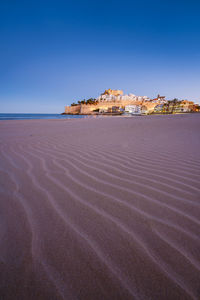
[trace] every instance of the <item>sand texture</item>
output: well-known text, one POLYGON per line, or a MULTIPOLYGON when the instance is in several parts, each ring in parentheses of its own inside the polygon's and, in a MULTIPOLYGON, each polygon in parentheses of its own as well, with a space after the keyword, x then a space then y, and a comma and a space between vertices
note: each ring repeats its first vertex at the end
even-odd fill
POLYGON ((200 299, 200 113, 183 115, 135 117, 130 118, 112 117, 71 120, 50 120, 4 121, 0 122, 0 300, 14 299, 25 300, 37 299, 97 300, 140 299, 149 300, 200 299))

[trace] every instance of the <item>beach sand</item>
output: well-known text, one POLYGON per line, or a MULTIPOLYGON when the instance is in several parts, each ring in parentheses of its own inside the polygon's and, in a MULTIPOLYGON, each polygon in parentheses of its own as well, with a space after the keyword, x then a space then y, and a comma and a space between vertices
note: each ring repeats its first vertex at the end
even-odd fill
POLYGON ((40 299, 118 300, 135 299, 167 300, 172 299, 200 299, 200 121, 200 114, 186 114, 184 115, 153 116, 125 118, 121 117, 108 117, 71 120, 50 120, 4 121, 0 123, 0 246, 0 300, 17 299, 21 300, 40 299))

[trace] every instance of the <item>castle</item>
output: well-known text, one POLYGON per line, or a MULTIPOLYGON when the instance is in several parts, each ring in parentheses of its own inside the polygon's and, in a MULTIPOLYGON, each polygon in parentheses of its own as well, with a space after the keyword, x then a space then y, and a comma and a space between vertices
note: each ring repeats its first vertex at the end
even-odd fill
POLYGON ((78 114, 87 115, 105 113, 121 113, 125 111, 134 109, 138 108, 146 114, 150 113, 155 112, 163 111, 163 108, 168 111, 170 111, 170 107, 174 106, 171 110, 174 112, 184 112, 197 111, 197 105, 194 104, 194 102, 185 100, 179 101, 178 100, 179 104, 175 106, 172 100, 171 105, 165 98, 165 96, 158 95, 155 99, 150 99, 146 96, 137 96, 133 94, 124 95, 122 90, 116 90, 108 89, 103 93, 96 99, 90 99, 89 98, 90 102, 86 103, 86 101, 79 101, 77 105, 75 103, 70 106, 65 106, 65 114, 78 114))
POLYGON ((123 95, 123 91, 121 90, 115 90, 107 89, 109 90, 105 90, 105 92, 98 97, 97 100, 99 102, 110 101, 114 101, 118 102, 122 101, 122 106, 124 103, 123 101, 142 101, 151 100, 146 96, 137 96, 133 94, 123 95))
POLYGON ((105 90, 105 92, 101 95, 111 95, 116 96, 123 95, 123 91, 121 90, 117 90, 107 89, 109 90, 105 90))
POLYGON ((122 90, 116 90, 108 89, 103 93, 96 99, 96 103, 92 104, 79 104, 71 106, 66 106, 65 109, 65 113, 68 114, 84 114, 82 115, 94 114, 100 111, 103 112, 109 111, 113 107, 118 107, 119 109, 123 109, 128 105, 142 105, 144 104, 148 106, 150 110, 153 109, 157 102, 153 104, 149 101, 150 99, 146 96, 137 96, 133 94, 124 95, 122 90))

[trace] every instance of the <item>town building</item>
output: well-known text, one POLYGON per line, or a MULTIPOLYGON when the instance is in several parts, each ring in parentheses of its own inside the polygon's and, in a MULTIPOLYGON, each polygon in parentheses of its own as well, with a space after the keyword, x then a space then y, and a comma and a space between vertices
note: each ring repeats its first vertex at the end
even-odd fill
POLYGON ((199 110, 199 106, 194 104, 194 102, 186 100, 179 101, 175 99, 171 101, 167 101, 165 97, 158 94, 156 98, 150 99, 146 96, 137 96, 131 93, 126 95, 124 95, 122 90, 116 90, 108 89, 103 93, 96 99, 92 99, 91 103, 84 101, 79 101, 78 104, 73 103, 71 106, 65 106, 65 114, 84 114, 82 115, 105 113, 121 113, 124 111, 131 114, 133 113, 138 114, 150 114, 154 112, 161 113, 168 113, 191 112, 199 110))
POLYGON ((160 103, 160 104, 168 102, 167 101, 165 96, 161 96, 158 94, 156 98, 152 99, 152 102, 156 103, 160 103))
POLYGON ((137 115, 141 115, 141 105, 129 105, 125 106, 125 113, 137 115))

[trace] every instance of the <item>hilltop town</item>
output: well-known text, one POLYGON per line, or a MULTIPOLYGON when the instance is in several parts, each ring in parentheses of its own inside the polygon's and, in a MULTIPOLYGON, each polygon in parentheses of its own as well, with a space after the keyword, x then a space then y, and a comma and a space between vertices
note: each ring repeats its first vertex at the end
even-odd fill
POLYGON ((160 96, 159 93, 155 99, 151 99, 146 96, 137 96, 133 94, 124 95, 122 90, 116 90, 108 89, 97 98, 91 98, 87 100, 78 101, 78 103, 72 103, 71 106, 66 106, 64 114, 71 114, 90 115, 97 114, 114 115, 129 114, 134 115, 157 114, 182 113, 192 112, 196 112, 200 111, 200 106, 196 104, 192 101, 175 99, 171 100, 167 100, 165 96, 160 96))

